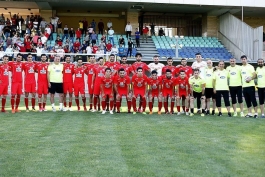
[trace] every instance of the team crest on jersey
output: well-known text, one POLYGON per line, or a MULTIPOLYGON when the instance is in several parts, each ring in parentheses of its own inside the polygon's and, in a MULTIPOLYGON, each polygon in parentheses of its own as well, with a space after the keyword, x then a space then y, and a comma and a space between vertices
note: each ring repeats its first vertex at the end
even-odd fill
POLYGON ((82 76, 82 75, 79 71, 76 75, 76 77, 81 78, 82 76))
POLYGON ((65 73, 71 73, 71 71, 68 67, 65 71, 65 73))
POLYGON ((186 85, 181 84, 180 83, 180 88, 183 89, 187 88, 184 86, 186 85))
POLYGON ((200 86, 195 84, 194 87, 198 87, 200 86))
POLYGON ((220 79, 225 79, 226 77, 225 76, 221 76, 220 79))
POLYGON ((207 77, 211 77, 211 74, 206 74, 207 77))
POLYGON ((140 82, 138 82, 137 85, 138 87, 142 87, 142 83, 140 82))
POLYGON ((3 75, 7 76, 9 74, 7 69, 6 68, 3 74, 3 75))
POLYGON ((29 71, 28 69, 28 73, 34 73, 34 71, 33 67, 30 67, 29 71))
POLYGON ((258 78, 262 78, 262 75, 258 75, 258 78))
POLYGON ((167 82, 166 84, 166 88, 170 88, 170 86, 167 82))
POLYGON ((244 72, 243 70, 242 74, 246 74, 245 70, 244 72))
POLYGON ((233 75, 236 75, 236 72, 232 72, 229 74, 233 75))
POLYGON ((99 74, 98 72, 98 77, 103 77, 104 75, 101 71, 99 74))
POLYGON ((157 85, 155 84, 153 84, 152 87, 152 89, 157 89, 157 85))
POLYGON ((21 72, 21 68, 19 67, 17 67, 16 70, 16 72, 21 72))
POLYGON ((40 74, 46 74, 46 69, 45 71, 44 66, 41 71, 40 69, 40 74))
POLYGON ((89 71, 89 74, 93 74, 93 70, 91 68, 89 71))
POLYGON ((105 88, 110 88, 111 86, 109 82, 106 82, 105 84, 105 88))
POLYGON ((125 84, 122 82, 120 82, 119 85, 121 87, 125 87, 125 84))

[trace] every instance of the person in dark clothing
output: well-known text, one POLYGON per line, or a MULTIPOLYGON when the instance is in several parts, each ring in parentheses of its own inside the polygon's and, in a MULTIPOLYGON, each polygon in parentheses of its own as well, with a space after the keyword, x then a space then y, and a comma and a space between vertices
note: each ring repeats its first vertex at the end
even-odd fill
POLYGON ((161 27, 159 30, 159 36, 164 36, 165 34, 164 35, 164 31, 161 27))
POLYGON ((131 38, 128 39, 128 44, 127 57, 128 57, 129 52, 130 54, 130 58, 132 54, 133 42, 132 43, 131 38))
POLYGON ((140 33, 138 29, 139 28, 136 28, 135 37, 136 42, 136 46, 137 48, 140 47, 140 33))
POLYGON ((119 46, 120 44, 124 45, 125 44, 124 37, 123 39, 122 34, 119 39, 119 46))
POLYGON ((151 25, 150 23, 151 33, 151 35, 155 35, 155 26, 157 25, 154 25, 153 21, 151 25))
POLYGON ((99 34, 103 34, 104 26, 104 22, 103 24, 102 19, 100 19, 100 23, 99 21, 98 26, 99 34))

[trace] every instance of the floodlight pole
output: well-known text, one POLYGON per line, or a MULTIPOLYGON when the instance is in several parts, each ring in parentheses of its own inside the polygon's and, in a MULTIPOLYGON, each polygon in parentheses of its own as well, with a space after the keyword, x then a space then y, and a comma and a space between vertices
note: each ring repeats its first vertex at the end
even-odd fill
POLYGON ((177 60, 178 58, 178 46, 179 48, 178 43, 178 36, 175 36, 176 42, 176 49, 175 53, 176 51, 175 56, 177 60))

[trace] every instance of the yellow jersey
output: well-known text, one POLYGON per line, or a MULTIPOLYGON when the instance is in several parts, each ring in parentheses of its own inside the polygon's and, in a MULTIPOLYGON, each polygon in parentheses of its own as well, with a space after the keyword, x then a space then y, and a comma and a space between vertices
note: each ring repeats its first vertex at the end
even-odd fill
POLYGON ((200 93, 202 92, 202 87, 203 89, 202 85, 206 83, 205 82, 202 78, 198 77, 197 79, 193 76, 189 78, 189 83, 191 87, 193 90, 194 91, 200 93))
POLYGON ((60 63, 56 65, 57 64, 52 63, 54 64, 50 64, 48 67, 49 77, 50 82, 55 83, 63 83, 63 66, 64 68, 63 64, 60 63))
POLYGON ((215 80, 215 88, 217 91, 220 90, 227 90, 228 92, 229 88, 228 83, 229 73, 228 71, 224 69, 225 70, 219 70, 215 71, 213 79, 215 80))
POLYGON ((213 88, 213 79, 214 73, 213 69, 215 68, 208 69, 210 68, 206 68, 205 71, 205 78, 204 79, 206 84, 205 88, 213 88))
POLYGON ((252 65, 248 64, 244 66, 242 64, 241 69, 241 76, 243 87, 248 87, 255 86, 254 80, 251 80, 248 84, 246 81, 247 78, 251 78, 253 75, 253 73, 255 73, 254 67, 252 65))
POLYGON ((257 80, 257 87, 260 88, 265 88, 265 67, 263 66, 262 68, 258 67, 256 68, 257 80))
POLYGON ((237 65, 233 66, 235 67, 229 66, 225 69, 228 71, 229 75, 229 86, 242 86, 241 71, 241 66, 237 65))

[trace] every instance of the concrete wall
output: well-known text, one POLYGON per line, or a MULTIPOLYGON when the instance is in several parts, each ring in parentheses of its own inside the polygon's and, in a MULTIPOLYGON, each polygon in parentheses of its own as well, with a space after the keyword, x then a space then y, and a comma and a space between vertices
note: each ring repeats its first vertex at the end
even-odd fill
POLYGON ((128 11, 127 14, 127 19, 126 23, 127 25, 127 21, 128 23, 129 21, 132 26, 132 30, 133 28, 132 34, 134 34, 135 30, 135 29, 139 27, 138 18, 139 13, 134 11, 128 11))
POLYGON ((218 22, 218 18, 215 16, 211 16, 203 15, 202 20, 202 36, 211 37, 217 37, 218 31, 218 27, 219 23, 218 22))
MULTIPOLYGON (((263 32, 265 32, 265 17, 244 17, 243 21, 250 26, 254 28, 261 26, 263 26, 263 32)), ((241 20, 241 17, 240 18, 241 20)))

